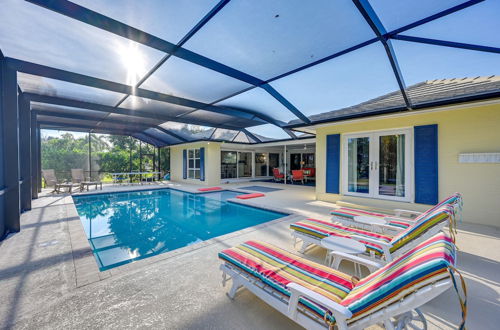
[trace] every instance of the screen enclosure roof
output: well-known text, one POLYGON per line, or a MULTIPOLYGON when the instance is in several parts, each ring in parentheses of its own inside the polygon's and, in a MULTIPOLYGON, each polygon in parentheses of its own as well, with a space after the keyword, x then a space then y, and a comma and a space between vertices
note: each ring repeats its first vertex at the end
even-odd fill
POLYGON ((375 0, 273 0, 108 1, 102 0, 3 0, 0 15, 0 47, 3 59, 8 66, 16 70, 21 97, 28 100, 42 128, 132 135, 157 146, 164 146, 201 140, 228 141, 238 143, 258 143, 276 139, 301 138, 292 130, 318 123, 392 112, 411 111, 443 105, 500 97, 500 19, 500 0, 405 0, 397 1, 375 0))

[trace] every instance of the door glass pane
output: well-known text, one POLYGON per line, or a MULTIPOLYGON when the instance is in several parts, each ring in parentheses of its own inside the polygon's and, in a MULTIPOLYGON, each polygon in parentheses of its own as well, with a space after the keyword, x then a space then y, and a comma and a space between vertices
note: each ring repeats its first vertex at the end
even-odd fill
POLYGON ((280 164, 279 165, 279 160, 280 154, 276 153, 270 153, 269 156, 269 162, 270 174, 273 168, 279 168, 280 164))
POLYGON ((290 155, 290 170, 297 170, 301 169, 301 154, 295 153, 290 155))
POLYGON ((369 194, 369 174, 370 170, 369 165, 369 145, 370 141, 369 137, 363 137, 359 138, 348 138, 348 192, 364 193, 369 194))
POLYGON ((237 154, 236 152, 228 151, 221 151, 221 178, 224 179, 236 178, 236 172, 237 154))
POLYGON ((251 177, 252 175, 252 163, 251 159, 252 157, 252 153, 250 152, 240 152, 239 154, 238 169, 238 176, 241 177, 251 177))
POLYGON ((263 153, 256 153, 255 156, 255 175, 256 177, 261 176, 266 176, 268 175, 267 158, 267 154, 263 153))
POLYGON ((396 135, 379 136, 379 195, 403 197, 405 196, 405 134, 400 134, 396 135))
POLYGON ((315 166, 315 154, 313 153, 306 153, 301 156, 303 156, 304 168, 314 168, 315 166))

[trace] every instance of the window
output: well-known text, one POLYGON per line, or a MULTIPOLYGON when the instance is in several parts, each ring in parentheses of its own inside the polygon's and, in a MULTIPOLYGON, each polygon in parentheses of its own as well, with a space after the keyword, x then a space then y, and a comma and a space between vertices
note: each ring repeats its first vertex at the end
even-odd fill
POLYGON ((221 179, 226 179, 248 177, 252 177, 253 163, 253 156, 252 152, 225 151, 221 151, 221 179))
POLYGON ((411 201, 412 196, 410 168, 411 160, 411 130, 407 129, 344 135, 343 144, 343 192, 347 195, 361 196, 396 200, 401 201, 411 201))
POLYGON ((255 176, 258 177, 264 176, 268 176, 268 154, 266 153, 255 153, 255 176))
POLYGON ((187 177, 190 179, 200 179, 200 149, 188 149, 187 152, 187 177))

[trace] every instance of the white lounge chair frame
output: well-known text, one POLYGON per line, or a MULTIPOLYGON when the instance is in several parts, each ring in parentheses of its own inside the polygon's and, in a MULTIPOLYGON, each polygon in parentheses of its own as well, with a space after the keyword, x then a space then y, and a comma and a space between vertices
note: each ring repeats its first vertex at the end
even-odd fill
MULTIPOLYGON (((345 226, 348 226, 370 231, 383 234, 390 234, 394 235, 406 229, 407 228, 403 228, 394 226, 387 224, 367 224, 358 222, 344 217, 333 215, 331 219, 332 222, 338 222, 345 226)), ((387 216, 383 218, 387 221, 394 220, 407 223, 411 225, 415 223, 415 220, 411 219, 387 216)))
MULTIPOLYGON (((362 236, 354 235, 349 235, 350 238, 360 241, 370 242, 381 246, 383 250, 383 256, 378 256, 373 253, 367 254, 360 254, 359 256, 378 262, 384 265, 399 256, 415 247, 422 242, 430 238, 443 230, 447 223, 448 222, 444 221, 435 225, 423 234, 404 245, 392 253, 390 251, 392 244, 378 240, 362 236)), ((296 247, 298 239, 302 241, 301 247, 298 251, 303 254, 312 245, 321 245, 321 238, 297 231, 293 229, 291 234, 294 239, 294 246, 296 247)))
POLYGON ((315 315, 307 316, 300 311, 298 303, 301 297, 309 299, 329 309, 335 318, 338 330, 357 329, 363 329, 371 325, 383 323, 386 329, 400 329, 414 321, 425 323, 425 317, 416 309, 438 296, 452 286, 451 279, 443 279, 427 285, 408 295, 399 301, 372 313, 351 323, 347 323, 352 314, 347 308, 323 296, 296 283, 290 283, 287 287, 291 294, 287 303, 275 290, 258 279, 234 267, 230 263, 224 262, 220 267, 223 278, 222 283, 224 287, 227 281, 232 280, 232 285, 227 295, 233 300, 239 288, 245 287, 262 300, 295 322, 307 329, 324 329, 328 328, 324 321, 315 315), (417 310, 418 317, 413 316, 412 310, 417 310))
MULTIPOLYGON (((335 222, 339 222, 343 225, 357 228, 383 234, 396 234, 406 229, 407 228, 403 228, 386 224, 367 224, 358 222, 349 218, 336 215, 332 215, 331 221, 335 222)), ((388 215, 384 218, 387 222, 392 221, 396 221, 403 222, 407 223, 411 225, 415 224, 416 217, 421 216, 424 212, 415 211, 402 209, 394 209, 391 211, 395 214, 393 215, 386 214, 388 215)))

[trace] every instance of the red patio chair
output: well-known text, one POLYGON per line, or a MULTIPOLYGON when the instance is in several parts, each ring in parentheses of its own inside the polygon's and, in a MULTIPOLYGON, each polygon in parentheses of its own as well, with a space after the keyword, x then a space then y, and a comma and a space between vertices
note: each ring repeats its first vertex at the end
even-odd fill
POLYGON ((292 183, 296 181, 301 181, 303 185, 304 183, 304 174, 303 170, 292 170, 292 183))
POLYGON ((280 172, 278 168, 273 168, 273 178, 275 182, 281 181, 284 180, 284 174, 280 172))

